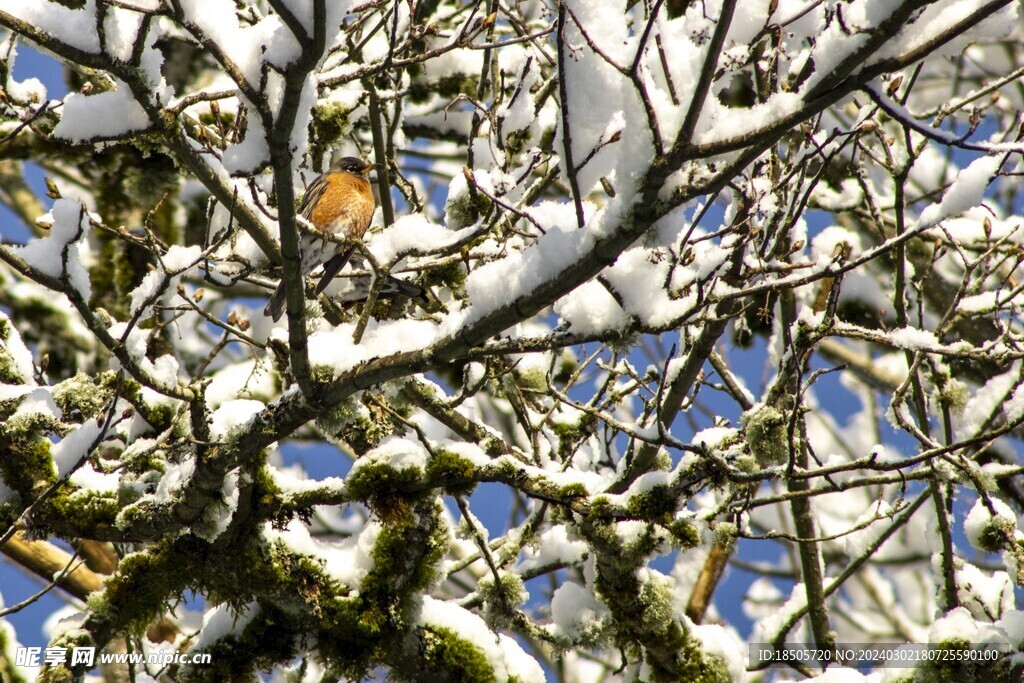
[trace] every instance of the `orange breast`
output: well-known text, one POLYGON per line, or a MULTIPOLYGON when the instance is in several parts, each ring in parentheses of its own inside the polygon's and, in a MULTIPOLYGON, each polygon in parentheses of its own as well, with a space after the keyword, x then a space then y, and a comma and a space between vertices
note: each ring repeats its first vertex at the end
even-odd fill
POLYGON ((349 173, 334 173, 327 176, 323 194, 316 203, 308 218, 316 226, 322 230, 340 236, 361 238, 370 224, 375 207, 375 203, 369 181, 349 173))

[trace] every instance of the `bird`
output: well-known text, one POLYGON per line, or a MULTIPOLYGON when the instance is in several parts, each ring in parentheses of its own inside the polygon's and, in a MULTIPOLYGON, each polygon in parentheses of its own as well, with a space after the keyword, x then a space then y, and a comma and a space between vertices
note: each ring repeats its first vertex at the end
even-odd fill
MULTIPOLYGON (((320 237, 319 232, 340 238, 361 239, 369 226, 376 206, 371 186, 366 174, 375 166, 357 157, 344 157, 315 179, 306 190, 298 212, 314 229, 301 231, 299 248, 301 277, 304 278, 322 263, 324 272, 314 290, 319 295, 352 258, 356 245, 342 244, 320 237)), ((425 290, 411 283, 388 276, 383 291, 389 294, 425 300, 425 290)), ((282 280, 266 305, 263 314, 278 322, 283 312, 285 304, 285 284, 282 280)))
MULTIPOLYGON (((351 304, 367 300, 374 283, 372 276, 368 275, 353 275, 346 278, 337 279, 325 291, 331 300, 343 305, 351 304)), ((378 295, 380 299, 385 299, 401 297, 417 301, 425 307, 430 303, 425 289, 415 284, 393 276, 387 275, 378 295)), ((352 268, 358 270, 363 270, 367 269, 368 264, 356 254, 349 260, 352 268)))

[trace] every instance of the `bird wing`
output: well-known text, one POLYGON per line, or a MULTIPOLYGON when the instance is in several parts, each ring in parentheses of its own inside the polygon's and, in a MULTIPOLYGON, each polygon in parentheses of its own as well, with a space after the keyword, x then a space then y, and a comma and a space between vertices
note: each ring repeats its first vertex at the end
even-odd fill
POLYGON ((302 216, 308 220, 312 220, 312 216, 313 210, 317 205, 324 193, 328 185, 328 181, 327 174, 322 174, 316 178, 307 188, 300 206, 299 211, 302 216))
POLYGON ((315 290, 315 294, 320 294, 330 283, 350 259, 355 247, 346 248, 329 259, 324 264, 324 270, 315 290))

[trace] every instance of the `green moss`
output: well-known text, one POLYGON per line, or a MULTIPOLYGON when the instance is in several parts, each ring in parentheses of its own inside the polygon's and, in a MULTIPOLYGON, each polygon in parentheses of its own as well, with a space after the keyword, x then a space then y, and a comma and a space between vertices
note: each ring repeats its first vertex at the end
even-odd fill
POLYGON ((543 129, 538 145, 541 150, 545 152, 551 152, 553 148, 555 133, 555 127, 543 129))
POLYGON ((668 581, 652 580, 644 583, 640 591, 639 602, 642 607, 641 623, 644 632, 649 633, 663 651, 678 653, 671 671, 652 664, 651 681, 666 682, 683 680, 698 683, 728 683, 732 680, 725 662, 719 657, 704 652, 699 641, 693 638, 676 618, 672 590, 668 581))
POLYGON ((101 533, 113 527, 121 506, 116 493, 99 493, 91 491, 79 490, 68 484, 63 484, 47 499, 44 507, 38 514, 39 523, 46 525, 52 521, 60 520, 66 524, 71 523, 81 530, 83 535, 101 533))
POLYGON ((438 565, 450 546, 448 530, 440 516, 441 509, 435 499, 414 502, 412 513, 382 526, 371 551, 373 566, 360 584, 358 597, 335 601, 326 608, 324 625, 329 630, 319 640, 320 651, 326 662, 346 674, 349 678, 360 679, 368 669, 381 663, 383 655, 405 631, 415 608, 417 595, 437 580, 438 565))
POLYGON ((472 97, 476 97, 477 83, 477 76, 472 74, 452 73, 444 76, 433 85, 433 89, 436 94, 446 99, 452 99, 462 94, 472 97))
POLYGON ((740 455, 735 460, 733 464, 739 470, 746 473, 755 473, 761 471, 761 466, 755 458, 749 455, 740 455))
POLYGON ((461 194, 449 198, 445 205, 445 221, 449 228, 454 230, 463 228, 474 224, 487 214, 491 207, 491 201, 482 192, 472 192, 468 190, 461 194))
POLYGON ((484 612, 485 620, 492 629, 497 630, 509 628, 514 622, 517 616, 517 608, 524 603, 528 596, 521 577, 513 573, 501 572, 496 582, 491 575, 478 581, 477 589, 484 602, 484 612))
POLYGON ((174 425, 176 413, 176 407, 169 403, 162 403, 158 404, 149 404, 149 412, 146 416, 146 420, 153 428, 155 432, 162 432, 174 425))
POLYGON ((341 139, 350 132, 352 128, 351 116, 352 110, 338 102, 328 102, 314 107, 310 127, 312 135, 310 147, 311 159, 321 159, 329 151, 336 146, 341 139))
POLYGON ((518 383, 521 389, 528 392, 542 393, 546 392, 548 386, 547 381, 547 372, 537 367, 532 367, 528 369, 516 372, 518 383))
POLYGON ((372 617, 373 611, 361 597, 338 597, 327 608, 324 615, 324 637, 320 638, 320 655, 330 665, 345 672, 350 679, 362 680, 365 676, 366 671, 383 657, 381 621, 372 617))
POLYGON ((636 333, 625 333, 620 329, 615 336, 611 336, 607 340, 608 345, 611 350, 621 355, 629 355, 639 344, 640 335, 636 333))
POLYGON ((82 351, 91 354, 95 351, 93 339, 80 335, 81 325, 72 325, 67 310, 56 307, 58 298, 47 299, 36 295, 9 301, 11 309, 11 317, 18 320, 32 321, 32 325, 26 325, 20 330, 22 339, 37 358, 48 357, 47 375, 52 379, 74 376, 82 351))
MULTIPOLYGON (((651 579, 644 581, 637 569, 645 565, 654 549, 662 543, 663 534, 657 533, 649 525, 646 531, 622 535, 614 523, 603 523, 593 513, 579 526, 596 555, 596 587, 598 594, 614 615, 615 644, 631 662, 643 661, 649 668, 648 681, 696 681, 700 683, 723 683, 730 680, 728 669, 723 659, 705 654, 699 641, 692 637, 677 613, 671 582, 650 573, 651 579)), ((682 519, 673 522, 674 534, 689 546, 699 542, 695 528, 682 519)), ((608 500, 597 497, 595 510, 599 513, 608 500)))
POLYGON ((940 656, 926 662, 922 662, 914 671, 911 680, 915 683, 1004 683, 1020 680, 1014 676, 1008 657, 997 662, 974 660, 969 658, 957 659, 955 653, 970 649, 970 643, 962 639, 951 639, 937 644, 928 645, 930 650, 950 652, 954 654, 944 661, 940 656))
POLYGON ((25 680, 20 674, 14 663, 5 657, 5 653, 14 651, 11 643, 8 639, 6 630, 0 629, 0 681, 15 683, 25 683, 25 680))
POLYGON ((260 601, 259 614, 247 624, 241 633, 228 635, 216 641, 202 651, 211 655, 210 664, 181 667, 176 680, 185 683, 213 683, 221 681, 259 681, 256 671, 269 669, 295 656, 301 624, 299 617, 282 610, 271 604, 260 601))
POLYGON ((473 643, 462 638, 449 629, 435 626, 423 627, 420 638, 421 654, 424 668, 435 671, 446 680, 461 681, 468 683, 487 683, 497 680, 493 669, 484 653, 473 643))
POLYGON ((400 522, 382 529, 371 554, 375 566, 364 580, 360 591, 371 599, 383 603, 391 602, 402 592, 402 598, 426 588, 436 579, 437 565, 448 550, 450 543, 447 527, 440 517, 440 509, 436 501, 428 501, 418 505, 427 520, 415 520, 416 524, 400 522), (402 585, 396 585, 397 577, 402 577, 402 585))
MULTIPOLYGON (((90 307, 103 308, 116 318, 124 320, 130 316, 129 306, 132 294, 155 264, 153 256, 145 249, 126 242, 104 232, 95 232, 95 238, 99 247, 99 257, 89 268, 91 287, 90 307)), ((118 188, 104 200, 114 199, 102 212, 108 219, 113 215, 117 215, 117 223, 129 225, 139 225, 147 218, 146 213, 160 198, 150 198, 148 190, 144 195, 134 194, 135 204, 130 203, 122 194, 123 188, 118 188), (147 206, 147 198, 153 202, 147 206)), ((151 217, 150 225, 156 228, 157 233, 177 233, 172 223, 168 221, 167 205, 174 205, 167 201, 151 217)), ((136 184, 141 181, 134 173, 131 182, 136 184)), ((169 239, 168 243, 175 243, 175 239, 169 239)), ((147 321, 139 321, 141 326, 147 321)))
POLYGON ((355 499, 367 501, 375 498, 405 496, 414 485, 424 483, 424 472, 418 467, 395 468, 386 463, 369 463, 362 464, 351 472, 346 479, 346 488, 355 499))
POLYGON ((96 386, 101 390, 107 392, 116 392, 127 401, 137 406, 141 406, 140 412, 145 420, 158 432, 164 431, 172 426, 176 427, 175 436, 191 436, 190 432, 186 434, 187 423, 183 420, 176 421, 181 404, 175 401, 167 399, 156 402, 147 402, 144 398, 141 384, 125 376, 120 376, 116 373, 109 372, 101 374, 96 386))
POLYGON ((15 362, 14 358, 8 348, 8 344, 13 335, 17 334, 8 319, 1 317, 0 318, 0 383, 19 385, 30 381, 32 377, 23 377, 15 362))
POLYGON ((153 511, 152 506, 143 501, 136 505, 130 504, 121 508, 114 523, 118 529, 127 529, 135 527, 139 525, 144 525, 153 521, 153 511))
POLYGON ((568 500, 584 498, 589 494, 585 486, 580 482, 563 485, 557 489, 557 495, 562 498, 568 500))
POLYGON ((530 140, 531 136, 529 127, 528 128, 512 131, 506 134, 504 142, 506 152, 511 155, 517 155, 525 151, 530 140))
POLYGON ((1016 525, 1014 521, 1003 517, 992 517, 984 526, 976 543, 980 549, 989 552, 995 552, 1005 548, 1016 530, 1016 525))
POLYGON ((52 392, 55 402, 61 409, 65 419, 74 419, 80 421, 94 417, 109 403, 113 395, 113 391, 108 387, 98 386, 89 375, 79 372, 75 376, 56 385, 52 392))
POLYGON ((333 381, 335 376, 335 371, 333 367, 324 365, 315 365, 311 367, 310 374, 312 382, 318 385, 326 385, 333 381))
POLYGON ((668 523, 678 507, 678 501, 667 486, 655 486, 644 492, 631 496, 627 508, 628 514, 632 517, 638 519, 668 523))
POLYGON ((667 450, 662 448, 657 451, 655 459, 652 467, 652 471, 656 470, 669 472, 672 468, 672 463, 671 458, 667 450))
POLYGON ((690 639, 681 658, 684 663, 681 668, 685 673, 682 677, 668 676, 659 673, 652 677, 652 681, 667 681, 685 680, 697 683, 731 683, 733 679, 729 671, 727 663, 719 656, 709 654, 702 649, 699 644, 690 639))
POLYGON ((291 513, 282 517, 278 516, 282 502, 282 492, 274 480, 273 476, 266 466, 257 469, 254 476, 251 494, 254 506, 257 510, 266 511, 265 515, 273 521, 275 528, 283 528, 292 517, 291 513))
MULTIPOLYGON (((0 459, 0 475, 6 486, 31 499, 54 483, 57 477, 50 449, 51 444, 46 438, 30 437, 22 437, 16 441, 8 442, 0 459)), ((6 423, 0 429, 0 445, 9 438, 5 432, 10 423, 6 423)))
POLYGON ((676 519, 668 527, 669 532, 678 544, 682 550, 694 548, 700 545, 700 534, 695 525, 688 521, 680 519, 676 519))
POLYGON ((591 500, 591 506, 588 515, 588 519, 595 521, 609 518, 613 507, 611 503, 607 497, 598 495, 591 500))
POLYGON ((761 404, 745 412, 741 417, 741 422, 745 429, 746 439, 751 453, 762 466, 773 466, 787 462, 789 455, 789 445, 786 415, 775 407, 761 404))
POLYGON ((739 530, 735 523, 727 522, 720 522, 715 525, 713 530, 716 537, 716 542, 731 549, 739 535, 739 530))
POLYGON ((126 376, 119 377, 117 373, 108 371, 97 376, 97 385, 101 390, 110 392, 119 391, 120 395, 130 402, 135 403, 141 400, 140 396, 142 388, 140 383, 126 376))
MULTIPOLYGON (((242 642, 233 636, 228 636, 219 640, 211 646, 201 651, 211 655, 210 664, 191 666, 187 665, 180 668, 175 679, 181 683, 217 683, 221 681, 236 681, 240 683, 258 683, 257 668, 252 653, 261 651, 249 649, 250 645, 242 642)), ((282 639, 273 644, 280 645, 282 639)))
MULTIPOLYGON (((281 604, 286 604, 290 601, 303 606, 317 616, 322 616, 335 597, 348 590, 324 572, 323 560, 297 554, 283 544, 277 543, 269 549, 269 563, 264 555, 263 549, 257 546, 250 546, 246 551, 251 558, 250 570, 243 576, 233 576, 233 581, 244 580, 254 587, 254 595, 282 595, 281 604), (269 566, 263 568, 264 563, 269 566)), ((216 586, 217 590, 230 594, 231 584, 216 586)))
POLYGON ((642 584, 638 600, 643 609, 642 614, 643 621, 642 626, 645 630, 652 632, 664 631, 667 625, 675 621, 675 612, 673 592, 667 581, 653 578, 642 584))
POLYGON ((205 570, 200 585, 212 601, 225 603, 238 610, 255 596, 279 593, 294 598, 293 589, 309 580, 298 573, 312 571, 322 572, 322 568, 300 562, 305 556, 296 555, 280 544, 245 543, 236 545, 230 552, 209 556, 209 546, 197 539, 191 539, 187 546, 196 547, 205 570))
POLYGON ((467 276, 465 265, 457 261, 451 261, 441 267, 428 269, 423 272, 423 282, 424 286, 429 287, 443 286, 452 290, 456 294, 465 292, 465 284, 467 276))
POLYGON ((361 403, 354 400, 343 401, 319 416, 316 421, 317 426, 325 432, 348 443, 357 454, 362 455, 378 445, 386 438, 396 432, 397 425, 385 408, 389 404, 382 394, 375 392, 362 394, 361 403))
POLYGON ((451 495, 468 495, 475 487, 476 466, 469 460, 451 451, 441 449, 436 451, 427 463, 426 474, 429 481, 441 484, 444 488, 445 492, 451 495))
POLYGON ((121 559, 116 573, 107 579, 104 591, 91 594, 86 603, 96 623, 108 624, 117 633, 142 633, 148 625, 167 611, 171 599, 180 596, 189 577, 188 572, 183 570, 189 564, 179 560, 176 552, 161 548, 154 551, 132 554, 121 559))
POLYGON ((970 392, 966 384, 954 379, 947 379, 940 389, 939 396, 939 400, 942 405, 946 406, 953 415, 958 415, 962 413, 970 398, 970 392))
POLYGON ((489 438, 484 442, 483 447, 484 450, 487 455, 493 457, 499 457, 509 452, 509 448, 508 444, 501 440, 496 438, 489 438))
POLYGON ((651 524, 647 524, 642 532, 631 537, 628 543, 622 544, 623 561, 630 564, 641 565, 664 544, 664 534, 659 532, 658 528, 651 524))
POLYGON ((554 381, 558 383, 563 384, 568 381, 579 366, 579 362, 575 355, 570 350, 565 349, 559 359, 559 362, 553 377, 554 381))
MULTIPOLYGON (((597 417, 591 413, 579 412, 576 420, 559 420, 551 422, 552 431, 559 437, 561 449, 574 449, 579 442, 593 433, 595 427, 598 423, 597 417)), ((559 450, 564 457, 571 454, 566 450, 559 450)))
POLYGON ((334 435, 340 432, 359 416, 359 408, 357 402, 353 399, 346 399, 338 403, 329 409, 322 412, 316 419, 315 423, 320 429, 329 434, 334 435))
MULTIPOLYGON (((189 585, 202 592, 211 603, 223 603, 237 610, 260 596, 274 596, 275 604, 297 615, 323 615, 342 588, 326 574, 320 560, 297 554, 282 545, 266 546, 256 536, 243 534, 238 544, 215 551, 215 547, 193 536, 184 536, 172 543, 159 545, 149 552, 131 555, 119 565, 117 573, 108 580, 104 593, 90 598, 90 604, 101 623, 106 621, 113 632, 138 632, 165 610, 169 603, 177 600, 185 586, 189 585)), ((271 649, 264 662, 269 665, 282 660, 275 649, 271 649)), ((273 611, 268 614, 278 620, 284 617, 273 611)), ((285 659, 292 655, 291 648, 282 652, 285 659)))
POLYGON ((582 434, 580 427, 580 421, 567 422, 565 421, 552 421, 550 424, 552 431, 560 440, 568 442, 576 441, 582 434))
POLYGON ((0 426, 0 441, 18 441, 26 443, 43 436, 51 434, 63 435, 69 431, 68 427, 48 413, 36 412, 31 412, 22 415, 7 417, 0 426))
POLYGON ((5 420, 15 413, 22 400, 22 397, 16 397, 16 398, 5 400, 0 400, 0 421, 5 420))
MULTIPOLYGON (((141 264, 132 261, 128 249, 119 241, 111 240, 110 249, 101 249, 104 260, 110 258, 104 265, 98 264, 92 269, 107 267, 112 269, 111 277, 113 289, 108 295, 96 303, 105 304, 112 315, 119 319, 127 319, 129 312, 128 303, 130 299, 130 295, 146 274, 138 271, 141 264)), ((94 290, 94 298, 100 291, 94 290)))
POLYGON ((44 669, 37 680, 37 683, 73 683, 74 677, 70 670, 62 666, 60 667, 49 667, 44 669))
POLYGON ((676 612, 671 582, 654 574, 649 581, 641 581, 637 569, 645 563, 649 555, 642 552, 650 539, 640 538, 625 544, 610 524, 593 524, 585 528, 588 541, 597 553, 596 587, 599 595, 614 614, 617 645, 631 661, 642 659, 650 666, 649 681, 696 681, 702 683, 724 683, 730 680, 727 668, 722 660, 704 653, 699 641, 691 636, 676 612))
MULTIPOLYGON (((140 451, 122 458, 125 472, 133 476, 126 480, 146 486, 157 486, 162 476, 166 472, 168 464, 167 455, 162 449, 140 451)), ((134 492, 122 490, 121 503, 126 504, 138 499, 139 495, 134 492)))
POLYGON ((0 344, 0 383, 5 384, 17 385, 24 384, 28 378, 22 378, 12 357, 5 347, 0 344))
POLYGON ((4 504, 0 504, 0 527, 7 529, 14 524, 20 515, 19 505, 21 504, 21 496, 15 493, 10 502, 4 504))
MULTIPOLYGON (((401 297, 392 297, 388 298, 379 298, 375 303, 370 314, 375 320, 394 320, 403 317, 407 308, 408 301, 401 297)), ((365 305, 365 302, 357 304, 356 311, 361 314, 365 305)))
POLYGON ((61 633, 54 641, 56 646, 61 646, 70 648, 79 647, 89 647, 95 644, 90 634, 86 631, 78 629, 75 629, 61 633))

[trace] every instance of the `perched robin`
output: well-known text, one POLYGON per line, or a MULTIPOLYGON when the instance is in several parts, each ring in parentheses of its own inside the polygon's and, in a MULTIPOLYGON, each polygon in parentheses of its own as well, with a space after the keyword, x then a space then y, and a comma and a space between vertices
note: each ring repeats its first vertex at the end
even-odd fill
MULTIPOLYGON (((321 293, 350 260, 355 249, 355 245, 342 245, 319 236, 316 232, 329 234, 339 238, 361 239, 369 226, 375 209, 375 200, 367 175, 374 166, 356 157, 345 157, 335 164, 325 173, 315 179, 307 189, 300 207, 300 213, 315 230, 301 229, 299 249, 301 274, 303 279, 321 263, 325 267, 315 290, 316 295, 321 293)), ((390 276, 384 286, 383 294, 405 296, 411 298, 424 298, 424 290, 417 286, 390 276)), ((263 313, 276 321, 280 319, 285 306, 285 285, 283 279, 271 297, 263 313)))

